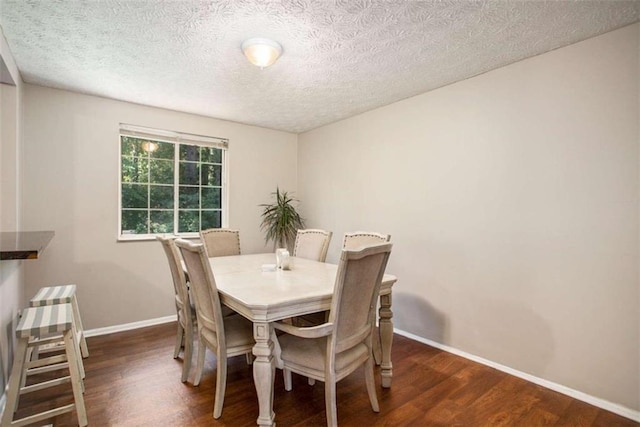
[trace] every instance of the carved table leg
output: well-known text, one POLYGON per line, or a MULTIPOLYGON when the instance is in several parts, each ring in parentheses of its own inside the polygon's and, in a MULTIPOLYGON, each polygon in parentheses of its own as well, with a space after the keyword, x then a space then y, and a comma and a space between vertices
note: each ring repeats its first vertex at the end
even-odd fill
POLYGON ((387 388, 391 388, 392 376, 391 350, 393 339, 393 325, 392 318, 393 314, 391 309, 392 299, 391 293, 380 296, 379 321, 379 330, 382 350, 381 373, 382 387, 387 388))
POLYGON ((260 323, 256 322, 253 327, 256 344, 253 348, 253 354, 256 358, 253 364, 254 378, 259 404, 259 416, 256 423, 261 426, 275 426, 273 404, 275 364, 273 356, 273 349, 274 345, 270 338, 270 327, 268 323, 260 323))

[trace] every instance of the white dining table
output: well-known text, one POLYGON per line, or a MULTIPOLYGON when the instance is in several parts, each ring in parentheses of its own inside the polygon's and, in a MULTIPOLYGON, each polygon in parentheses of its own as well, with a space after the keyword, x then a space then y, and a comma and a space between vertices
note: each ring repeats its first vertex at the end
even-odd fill
MULTIPOLYGON (((253 322, 253 334, 256 342, 253 351, 255 358, 253 366, 255 387, 257 391, 259 407, 258 426, 275 426, 275 415, 273 408, 275 361, 272 322, 292 317, 330 309, 338 265, 291 257, 289 270, 271 269, 264 267, 276 265, 275 254, 267 253, 221 257, 213 257, 209 259, 222 303, 253 322)), ((393 334, 391 303, 391 289, 397 279, 394 275, 384 274, 380 293, 379 324, 381 351, 381 368, 382 386, 386 388, 391 387, 392 373, 392 366, 390 358, 393 334)))

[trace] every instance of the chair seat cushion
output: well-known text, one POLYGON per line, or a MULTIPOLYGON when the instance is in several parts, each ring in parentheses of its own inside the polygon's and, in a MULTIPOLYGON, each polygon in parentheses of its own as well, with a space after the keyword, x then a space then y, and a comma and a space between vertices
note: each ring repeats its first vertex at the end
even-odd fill
MULTIPOLYGON (((224 318, 224 324, 226 340, 226 344, 228 351, 233 347, 241 347, 255 344, 253 337, 253 323, 238 314, 224 318)), ((203 329, 202 333, 207 341, 213 345, 216 343, 215 333, 208 329, 203 329)))
MULTIPOLYGON (((288 365, 303 367, 322 372, 325 368, 325 362, 327 341, 326 337, 314 339, 302 338, 287 334, 277 337, 281 347, 281 358, 288 365)), ((352 348, 336 355, 335 366, 336 373, 350 367, 355 363, 359 364, 367 358, 369 353, 368 347, 365 344, 361 343, 352 348)))
POLYGON ((58 332, 66 332, 72 328, 72 309, 71 304, 58 304, 39 307, 30 307, 23 310, 16 331, 16 338, 27 338, 33 336, 37 337, 58 332))
POLYGON ((224 317, 224 323, 226 338, 226 342, 227 348, 244 346, 247 345, 254 345, 255 343, 253 336, 253 323, 240 315, 224 317))
POLYGON ((329 313, 328 311, 324 311, 320 312, 312 313, 293 318, 293 324, 297 326, 304 327, 308 327, 320 325, 327 322, 328 317, 329 313))
POLYGON ((57 304, 71 303, 76 291, 76 284, 71 284, 69 285, 60 285, 41 288, 35 296, 30 301, 30 306, 33 307, 57 304))

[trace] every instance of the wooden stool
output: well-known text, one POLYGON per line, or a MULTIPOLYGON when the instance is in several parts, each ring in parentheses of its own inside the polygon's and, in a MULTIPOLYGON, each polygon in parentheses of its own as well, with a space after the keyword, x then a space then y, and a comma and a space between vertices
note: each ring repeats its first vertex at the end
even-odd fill
POLYGON ((49 306, 28 308, 24 310, 16 329, 17 347, 8 388, 6 405, 1 422, 1 427, 18 426, 35 423, 69 412, 76 410, 79 424, 83 427, 88 424, 83 397, 83 387, 79 365, 81 362, 73 326, 73 308, 71 304, 58 304, 49 306), (63 384, 71 381, 74 398, 74 403, 63 406, 39 413, 17 420, 13 420, 14 411, 18 408, 19 395, 63 384), (27 360, 29 347, 40 346, 48 339, 40 337, 56 333, 63 333, 65 354, 41 359, 31 362, 27 360), (67 367, 70 375, 26 386, 22 386, 23 380, 33 366, 42 371, 51 371, 67 367))
POLYGON ((61 285, 41 288, 35 296, 30 301, 30 307, 34 307, 47 306, 57 304, 71 304, 73 309, 73 328, 80 346, 82 357, 85 358, 89 356, 89 354, 79 310, 76 295, 76 284, 70 284, 68 285, 61 285))

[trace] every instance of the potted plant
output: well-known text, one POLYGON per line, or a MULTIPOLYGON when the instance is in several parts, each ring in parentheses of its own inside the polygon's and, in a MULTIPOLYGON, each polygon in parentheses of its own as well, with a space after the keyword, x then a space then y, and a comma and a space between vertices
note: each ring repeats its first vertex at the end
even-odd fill
POLYGON ((277 186, 276 192, 272 193, 275 197, 275 203, 263 204, 259 205, 263 208, 262 217, 262 222, 260 227, 265 233, 265 241, 268 242, 272 240, 276 248, 292 248, 298 229, 304 228, 304 220, 297 211, 294 205, 298 200, 292 197, 285 191, 281 192, 277 186))

